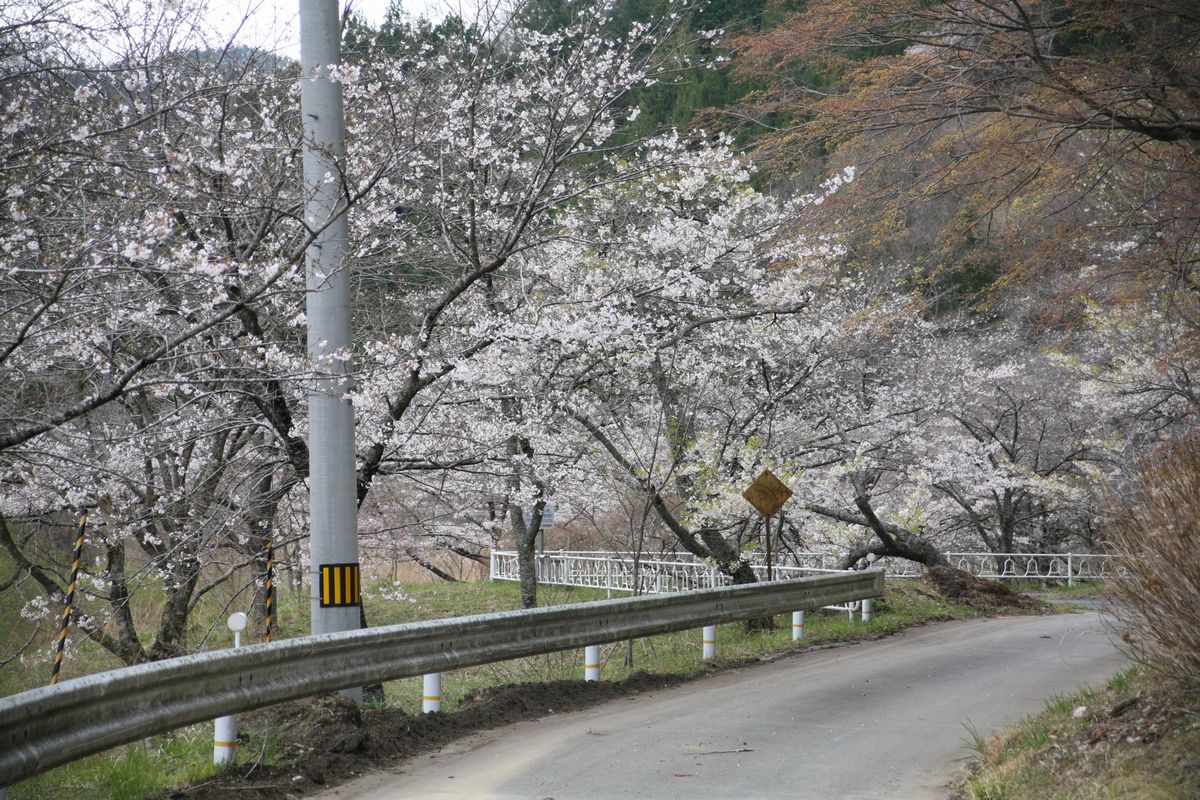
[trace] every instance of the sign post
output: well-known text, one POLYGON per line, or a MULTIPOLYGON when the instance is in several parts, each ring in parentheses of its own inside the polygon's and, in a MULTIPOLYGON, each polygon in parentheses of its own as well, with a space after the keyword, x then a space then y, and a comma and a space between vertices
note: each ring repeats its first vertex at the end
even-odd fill
POLYGON ((773 580, 772 568, 771 519, 776 513, 780 513, 780 533, 782 533, 783 516, 781 511, 785 502, 792 496, 793 492, 768 469, 765 469, 743 493, 743 497, 763 515, 766 531, 766 551, 768 580, 773 580))
MULTIPOLYGON (((782 536, 783 519, 782 506, 794 493, 768 469, 765 469, 743 493, 743 497, 764 516, 766 562, 768 583, 774 579, 773 572, 771 518, 778 512, 780 516, 779 529, 782 536)), ((772 617, 769 621, 769 627, 774 630, 774 622, 772 617)))

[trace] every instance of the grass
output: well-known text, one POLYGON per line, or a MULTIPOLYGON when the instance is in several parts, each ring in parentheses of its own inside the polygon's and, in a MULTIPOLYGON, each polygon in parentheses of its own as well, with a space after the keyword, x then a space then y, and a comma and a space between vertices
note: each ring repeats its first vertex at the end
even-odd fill
MULTIPOLYGON (((626 665, 626 643, 602 646, 603 679, 616 681, 638 670, 687 677, 715 668, 803 648, 885 634, 923 622, 976 616, 968 607, 948 605, 915 580, 890 582, 886 597, 876 601, 874 620, 866 625, 835 612, 811 612, 806 615, 805 638, 799 642, 792 642, 790 614, 777 615, 775 631, 750 631, 738 624, 719 626, 716 662, 702 662, 700 630, 686 631, 637 640, 632 647, 632 665, 626 665)), ((79 794, 98 800, 141 800, 219 773, 220 768, 212 764, 212 724, 201 724, 74 762, 12 787, 7 800, 29 800, 79 794)), ((520 608, 518 586, 510 582, 409 584, 397 598, 393 587, 376 587, 367 593, 367 614, 373 626, 520 608)), ((466 698, 481 688, 506 684, 583 678, 582 652, 570 651, 462 669, 443 674, 443 711, 451 712, 466 698)), ((261 758, 266 764, 279 763, 281 744, 267 731, 243 726, 239 762, 261 758)), ((297 594, 280 596, 281 638, 303 635, 309 630, 307 598, 297 594)), ((416 715, 421 709, 421 678, 389 682, 385 687, 386 704, 416 715)), ((538 598, 543 606, 603 599, 605 591, 541 585, 538 598)), ((94 665, 95 671, 116 665, 84 641, 77 645, 69 676, 78 676, 94 665)), ((24 663, 26 675, 8 677, 6 684, 44 685, 42 649, 24 663)), ((196 628, 210 630, 224 621, 224 606, 197 615, 196 628)), ((209 638, 216 645, 221 636, 209 638)))
POLYGON ((1049 584, 1038 590, 1038 594, 1051 601, 1058 600, 1083 599, 1104 597, 1106 593, 1105 583, 1097 581, 1081 581, 1069 586, 1065 583, 1049 584))
POLYGON ((1050 698, 1042 713, 1023 722, 990 741, 970 730, 968 742, 979 760, 971 774, 957 787, 955 800, 1182 800, 1200 798, 1200 713, 1194 694, 1190 696, 1134 667, 1116 674, 1105 686, 1050 698))

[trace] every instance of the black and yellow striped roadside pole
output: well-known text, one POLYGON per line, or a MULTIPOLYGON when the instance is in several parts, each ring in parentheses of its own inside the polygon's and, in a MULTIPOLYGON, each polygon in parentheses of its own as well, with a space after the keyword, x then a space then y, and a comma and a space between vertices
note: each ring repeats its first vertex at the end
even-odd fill
POLYGON ((274 566, 274 551, 273 538, 268 538, 266 553, 265 591, 264 605, 265 609, 265 641, 269 642, 273 641, 275 622, 275 607, 274 566))
POLYGON ((50 684, 53 685, 59 682, 65 643, 73 610, 88 517, 86 509, 81 515, 74 546, 73 562, 62 621, 56 647, 50 684))

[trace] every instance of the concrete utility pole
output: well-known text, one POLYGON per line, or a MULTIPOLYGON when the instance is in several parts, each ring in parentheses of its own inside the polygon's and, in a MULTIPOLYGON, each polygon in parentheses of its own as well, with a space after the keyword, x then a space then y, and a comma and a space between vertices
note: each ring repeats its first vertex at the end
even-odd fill
POLYGON ((301 52, 301 106, 304 138, 303 177, 309 196, 305 212, 307 225, 323 230, 309 248, 306 256, 307 322, 307 348, 315 379, 309 394, 311 613, 313 635, 360 628, 356 481, 353 408, 345 393, 351 388, 349 359, 330 358, 331 353, 351 353, 349 270, 345 264, 347 222, 339 164, 344 156, 344 110, 341 84, 330 80, 330 69, 340 63, 340 28, 337 0, 300 0, 301 52))

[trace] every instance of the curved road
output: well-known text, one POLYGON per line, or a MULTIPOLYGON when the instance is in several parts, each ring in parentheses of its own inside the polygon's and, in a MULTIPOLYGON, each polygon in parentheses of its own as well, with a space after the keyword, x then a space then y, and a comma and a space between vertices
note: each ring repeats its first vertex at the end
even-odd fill
POLYGON ((986 734, 998 731, 1043 708, 1046 698, 1088 684, 1100 684, 1127 663, 1111 642, 1098 614, 1089 613, 961 621, 917 628, 880 641, 800 654, 575 712, 493 730, 464 739, 435 754, 418 757, 392 770, 359 778, 318 797, 369 800, 409 798, 520 798, 524 800, 601 800, 619 798, 946 798, 946 786, 961 770, 970 728, 986 734))

